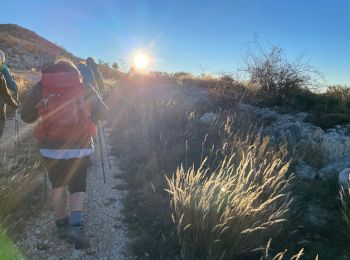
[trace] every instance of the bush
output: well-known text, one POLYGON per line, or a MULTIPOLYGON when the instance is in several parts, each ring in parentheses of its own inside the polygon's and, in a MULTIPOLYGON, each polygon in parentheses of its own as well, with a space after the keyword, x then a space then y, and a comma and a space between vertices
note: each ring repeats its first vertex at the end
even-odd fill
POLYGON ((0 259, 25 259, 21 255, 17 247, 13 245, 12 241, 11 240, 7 235, 4 230, 3 231, 0 224, 0 259))
POLYGON ((345 113, 348 111, 350 104, 350 88, 346 86, 336 85, 334 86, 329 86, 325 94, 323 95, 327 98, 327 102, 325 104, 327 112, 341 112, 345 113))
POLYGON ((260 247, 269 240, 271 236, 278 237, 282 232, 291 204, 289 193, 289 183, 293 177, 286 177, 289 165, 285 148, 273 149, 269 144, 269 140, 258 137, 247 136, 239 138, 235 137, 221 147, 221 152, 227 156, 215 170, 211 171, 205 164, 205 159, 199 169, 192 168, 187 171, 180 167, 172 178, 168 178, 169 191, 172 196, 173 217, 176 225, 183 257, 190 259, 194 258, 193 251, 196 257, 210 259, 239 259, 255 249, 260 247))
POLYGON ((318 72, 300 57, 293 62, 288 60, 285 55, 282 48, 278 47, 272 47, 269 51, 265 51, 257 42, 251 47, 250 47, 242 57, 244 65, 243 69, 249 76, 251 82, 260 86, 261 94, 261 99, 271 98, 272 100, 281 99, 284 103, 288 101, 289 95, 297 90, 304 89, 311 89, 317 87, 320 76, 320 73, 318 72))

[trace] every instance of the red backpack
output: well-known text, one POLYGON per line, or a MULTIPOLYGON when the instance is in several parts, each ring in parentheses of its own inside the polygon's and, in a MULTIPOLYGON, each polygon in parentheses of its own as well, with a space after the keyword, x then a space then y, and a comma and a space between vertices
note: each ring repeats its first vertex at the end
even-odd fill
POLYGON ((60 72, 58 73, 43 73, 41 80, 42 88, 42 99, 38 105, 37 104, 39 119, 38 124, 34 131, 34 135, 39 141, 46 140, 66 142, 75 142, 81 140, 87 140, 96 134, 96 126, 91 119, 91 111, 86 101, 85 103, 85 87, 80 76, 76 73, 72 72, 60 72))

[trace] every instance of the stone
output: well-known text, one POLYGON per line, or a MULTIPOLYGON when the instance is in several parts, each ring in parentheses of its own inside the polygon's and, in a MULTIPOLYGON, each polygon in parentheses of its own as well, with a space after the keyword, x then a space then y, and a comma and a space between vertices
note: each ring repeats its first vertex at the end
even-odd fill
POLYGON ((345 156, 343 157, 337 161, 332 162, 327 165, 318 171, 318 174, 322 180, 328 180, 333 179, 338 177, 339 173, 340 172, 346 168, 350 168, 350 156, 345 156))
POLYGON ((59 257, 55 256, 50 256, 46 259, 49 260, 59 260, 59 257))
POLYGON ((329 217, 326 210, 319 205, 319 203, 312 203, 308 204, 305 210, 304 221, 309 224, 310 224, 319 228, 321 228, 325 226, 329 223, 329 217))
POLYGON ((349 177, 350 173, 350 168, 346 168, 340 172, 338 176, 338 182, 340 186, 344 188, 344 190, 345 190, 349 189, 350 185, 349 177))
POLYGON ((78 250, 74 249, 71 255, 71 258, 74 259, 78 259, 81 255, 82 254, 81 250, 78 250))
MULTIPOLYGON (((296 155, 303 159, 311 168, 307 167, 303 164, 299 165, 298 168, 302 178, 313 178, 318 175, 313 170, 321 168, 320 175, 324 180, 332 178, 337 179, 339 172, 346 168, 350 167, 350 157, 344 158, 350 154, 350 124, 344 126, 338 122, 333 124, 334 128, 323 130, 310 123, 304 122, 309 115, 306 113, 301 112, 293 115, 289 114, 280 114, 276 109, 266 108, 260 108, 241 103, 239 106, 240 110, 254 115, 259 118, 269 121, 262 130, 262 135, 271 137, 271 142, 277 144, 281 142, 288 141, 295 145, 295 149, 296 155)), ((203 122, 209 115, 203 115, 203 122)), ((206 121, 209 123, 210 119, 206 121)))
POLYGON ((350 125, 347 125, 345 129, 344 130, 344 135, 346 136, 350 136, 350 125))
POLYGON ((309 114, 309 113, 304 112, 300 112, 295 115, 296 119, 300 121, 304 121, 307 117, 309 114))
POLYGON ((341 158, 348 154, 350 154, 350 137, 346 136, 335 131, 331 131, 333 132, 327 132, 324 136, 321 143, 324 153, 325 163, 328 163, 333 161, 337 161, 341 158))
POLYGON ((243 111, 251 111, 255 109, 253 106, 243 103, 240 103, 239 105, 239 109, 243 111))
POLYGON ((264 134, 271 135, 272 135, 272 138, 278 141, 282 141, 286 140, 283 138, 287 138, 287 140, 288 140, 292 139, 294 142, 298 142, 302 139, 303 135, 301 124, 298 122, 290 122, 283 124, 278 120, 272 125, 268 127, 264 130, 264 134))
POLYGON ((49 249, 50 248, 49 244, 45 241, 41 242, 40 241, 37 245, 37 249, 43 251, 45 251, 49 249))
POLYGON ((302 131, 302 127, 300 123, 298 122, 294 122, 296 123, 291 123, 288 125, 284 126, 284 130, 285 132, 289 132, 292 138, 296 141, 297 141, 301 140, 303 135, 302 131))
POLYGON ((317 175, 317 173, 315 169, 314 168, 303 161, 302 160, 298 160, 296 164, 295 171, 297 175, 303 179, 308 180, 312 180, 316 179, 317 175))
POLYGON ((211 124, 214 120, 216 116, 214 113, 205 113, 199 120, 200 123, 207 124, 211 124))

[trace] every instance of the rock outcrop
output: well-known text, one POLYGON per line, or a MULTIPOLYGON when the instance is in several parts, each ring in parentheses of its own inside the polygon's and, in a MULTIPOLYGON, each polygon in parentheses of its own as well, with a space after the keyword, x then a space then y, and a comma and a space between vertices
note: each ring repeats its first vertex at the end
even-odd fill
MULTIPOLYGON (((273 142, 290 142, 294 147, 298 159, 295 165, 295 172, 301 179, 308 180, 312 180, 319 177, 325 181, 337 179, 339 176, 339 182, 342 185, 349 185, 348 176, 350 172, 346 170, 350 167, 350 125, 340 126, 339 125, 334 128, 324 130, 304 120, 308 117, 308 113, 301 112, 294 114, 282 114, 271 108, 261 108, 255 107, 245 104, 240 104, 239 109, 244 112, 254 116, 263 123, 262 134, 270 137, 273 142)), ((208 112, 202 115, 199 120, 202 123, 211 124, 216 115, 208 112)))

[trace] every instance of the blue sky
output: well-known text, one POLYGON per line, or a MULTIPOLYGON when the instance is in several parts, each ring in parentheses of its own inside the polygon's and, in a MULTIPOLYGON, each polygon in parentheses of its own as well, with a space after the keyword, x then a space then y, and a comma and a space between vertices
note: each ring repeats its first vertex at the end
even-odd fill
POLYGON ((110 62, 123 60, 127 66, 134 51, 142 49, 152 54, 155 59, 151 69, 167 71, 189 71, 195 73, 233 73, 240 67, 240 59, 247 43, 252 42, 257 34, 262 45, 268 48, 275 45, 282 47, 291 60, 304 53, 311 64, 326 75, 327 83, 350 84, 350 0, 199 0, 81 0, 71 1, 67 0, 55 1, 47 0, 27 1, 13 0, 2 3, 0 23, 15 23, 32 30, 51 41, 57 43, 76 55, 84 58, 90 56, 110 62))

